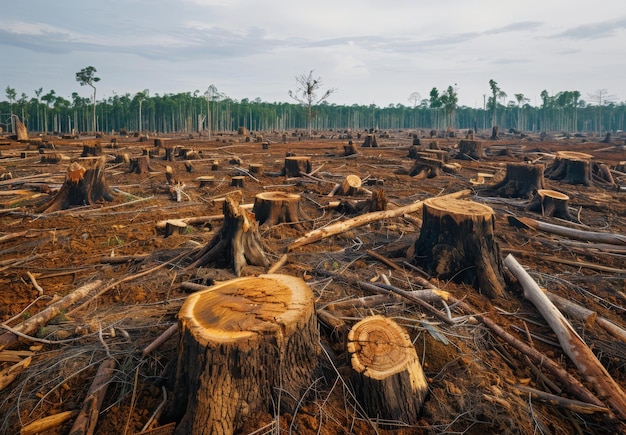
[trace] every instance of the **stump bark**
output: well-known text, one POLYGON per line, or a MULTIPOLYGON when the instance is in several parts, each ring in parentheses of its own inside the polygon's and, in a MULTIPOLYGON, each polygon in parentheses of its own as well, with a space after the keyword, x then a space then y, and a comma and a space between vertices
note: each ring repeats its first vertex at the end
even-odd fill
POLYGON ((575 220, 569 212, 569 196, 557 191, 545 189, 540 189, 535 196, 527 208, 530 211, 540 213, 544 216, 555 217, 571 221, 575 220))
POLYGON ((540 164, 530 165, 522 163, 509 163, 506 167, 506 174, 504 179, 495 185, 487 188, 485 190, 496 196, 514 198, 532 198, 537 191, 544 188, 544 165, 540 164))
POLYGON ((102 200, 109 201, 113 201, 114 197, 114 193, 105 180, 105 161, 104 157, 86 157, 70 163, 64 182, 60 189, 55 196, 44 208, 44 212, 49 212, 66 209, 73 206, 91 205, 102 200))
POLYGON ((223 205, 224 222, 222 226, 218 232, 200 252, 192 258, 193 262, 187 268, 191 268, 214 264, 218 267, 231 267, 236 276, 240 276, 244 266, 248 265, 268 267, 269 263, 263 248, 258 230, 258 223, 252 213, 240 207, 241 193, 227 196, 223 205))
POLYGON ((378 147, 378 145, 376 135, 372 134, 367 134, 362 145, 362 147, 378 147))
POLYGON ((302 176, 303 173, 310 173, 312 169, 310 157, 304 156, 286 156, 284 163, 284 172, 287 177, 297 177, 302 176))
POLYGON ((457 156, 458 159, 467 160, 479 160, 486 157, 483 149, 483 145, 481 141, 462 139, 459 143, 459 152, 457 156))
POLYGON ((489 207, 477 202, 443 198, 431 198, 424 201, 422 226, 419 238, 415 244, 413 261, 428 273, 441 279, 470 284, 480 292, 490 297, 503 296, 505 283, 499 247, 495 238, 495 212, 489 207))
POLYGON ((178 421, 174 434, 231 434, 241 430, 247 421, 259 412, 277 414, 282 410, 293 413, 298 403, 318 375, 319 337, 312 290, 299 278, 285 275, 268 274, 230 280, 189 296, 178 313, 179 339, 177 365, 173 392, 164 417, 164 421, 178 421))
POLYGON ((303 217, 303 213, 300 206, 301 195, 282 192, 263 192, 256 195, 252 211, 259 225, 273 226, 283 223, 289 223, 295 228, 301 231, 305 230, 301 222, 309 218, 303 217))
POLYGON ((428 384, 415 349, 407 332, 393 320, 380 316, 370 316, 354 325, 348 334, 347 350, 351 357, 351 382, 357 399, 371 419, 400 421, 410 425, 418 422, 420 410, 428 392, 428 384))
POLYGON ((143 155, 138 157, 130 159, 129 169, 129 173, 134 173, 139 175, 143 175, 151 173, 150 159, 149 155, 143 155))
POLYGON ((546 175, 552 180, 558 180, 568 184, 589 186, 593 186, 591 167, 591 162, 592 156, 588 154, 584 153, 569 151, 557 151, 555 159, 551 167, 546 170, 546 175))

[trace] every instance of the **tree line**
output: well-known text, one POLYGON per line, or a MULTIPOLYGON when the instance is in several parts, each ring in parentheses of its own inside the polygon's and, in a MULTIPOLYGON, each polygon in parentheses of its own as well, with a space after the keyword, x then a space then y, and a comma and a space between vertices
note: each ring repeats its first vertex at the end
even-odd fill
POLYGON ((5 88, 6 100, 0 102, 0 127, 11 132, 13 115, 17 115, 30 131, 63 133, 136 131, 172 133, 215 132, 229 132, 244 127, 252 131, 316 130, 329 131, 377 129, 384 130, 421 129, 489 129, 496 124, 502 129, 520 132, 593 132, 600 133, 625 129, 626 102, 616 104, 606 90, 598 90, 585 102, 578 91, 562 91, 550 96, 546 90, 541 93, 541 105, 535 106, 522 94, 507 95, 493 79, 489 81, 490 94, 483 94, 483 107, 459 106, 456 85, 441 91, 433 86, 427 98, 423 98, 415 91, 408 97, 409 105, 399 103, 381 107, 374 105, 339 105, 329 103, 326 97, 314 101, 307 92, 305 76, 300 76, 299 89, 305 86, 304 97, 295 103, 263 101, 259 98, 235 100, 222 93, 213 84, 205 90, 172 94, 151 94, 147 88, 134 94, 113 95, 96 101, 96 83, 100 80, 95 74, 95 68, 88 67, 75 74, 80 86, 87 85, 93 89, 92 98, 86 98, 73 91, 69 100, 51 90, 45 93, 42 88, 34 90, 34 97, 23 92, 18 96, 17 91, 9 86, 5 88))

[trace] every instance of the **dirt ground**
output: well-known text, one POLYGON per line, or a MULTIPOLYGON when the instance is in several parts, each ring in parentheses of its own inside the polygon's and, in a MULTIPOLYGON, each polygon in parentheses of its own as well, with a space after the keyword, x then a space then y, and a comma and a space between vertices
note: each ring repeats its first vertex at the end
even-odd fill
MULTIPOLYGON (((181 282, 209 283, 234 278, 233 270, 208 267, 188 271, 186 254, 207 243, 223 223, 216 217, 188 226, 183 233, 166 237, 156 224, 162 220, 222 214, 221 197, 241 189, 244 204, 251 204, 259 192, 278 191, 300 194, 305 230, 321 227, 346 217, 326 205, 341 198, 327 196, 348 174, 358 175, 370 191, 383 189, 391 208, 469 188, 471 200, 491 206, 496 213, 496 236, 503 257, 511 253, 541 287, 580 304, 626 329, 626 248, 594 246, 537 230, 510 226, 508 216, 525 217, 577 229, 626 235, 625 175, 618 165, 626 159, 625 137, 615 136, 610 145, 589 137, 547 137, 504 135, 498 142, 479 137, 488 155, 477 160, 449 160, 459 165, 458 171, 424 179, 407 175, 414 162, 407 156, 415 132, 426 149, 433 141, 454 158, 459 138, 427 138, 425 132, 399 131, 378 133, 378 148, 362 148, 363 134, 352 133, 358 154, 344 157, 345 132, 326 132, 312 140, 300 140, 298 135, 263 134, 270 147, 238 134, 169 136, 165 144, 197 151, 193 160, 177 157, 168 162, 152 138, 107 136, 97 139, 107 160, 105 180, 116 193, 114 200, 50 213, 39 212, 61 187, 71 159, 81 156, 84 143, 94 144, 94 137, 66 139, 49 136, 23 144, 0 137, 0 323, 11 328, 42 310, 52 301, 85 284, 101 279, 105 293, 82 299, 8 350, 0 351, 0 380, 19 361, 31 356, 30 364, 0 391, 0 433, 17 434, 21 427, 49 415, 80 408, 99 364, 111 355, 118 362, 97 423, 96 434, 137 433, 159 427, 158 416, 166 395, 165 378, 176 356, 176 335, 145 357, 141 351, 172 325, 186 295, 181 282), (555 151, 586 152, 612 169, 616 185, 598 182, 591 186, 573 185, 545 178, 545 187, 567 194, 574 223, 526 211, 529 200, 494 197, 481 189, 505 178, 507 162, 553 163, 555 151), (313 176, 289 178, 281 174, 287 152, 310 157, 313 176), (146 151, 151 154, 149 174, 130 173, 128 162, 115 163, 117 155, 139 156, 146 151), (215 186, 199 187, 197 176, 214 175, 215 186), (56 163, 43 163, 42 156, 60 152, 65 158, 56 163), (263 176, 247 172, 251 163, 263 164, 263 176), (231 177, 244 175, 244 188, 231 187, 231 177), (493 174, 484 185, 474 184, 479 172, 493 174), (172 167, 176 186, 166 184, 166 166, 172 167), (180 200, 176 202, 173 187, 178 187, 180 200)), ((409 266, 411 249, 420 233, 420 212, 356 228, 289 252, 281 273, 302 277, 314 291, 316 308, 330 311, 349 326, 370 314, 383 314, 399 322, 410 334, 430 385, 419 423, 408 427, 397 421, 384 429, 365 414, 349 389, 350 368, 343 341, 321 322, 324 376, 312 387, 295 416, 262 414, 247 422, 244 433, 399 433, 541 433, 550 434, 624 432, 625 422, 608 410, 566 407, 532 394, 530 388, 575 400, 551 374, 540 369, 457 306, 432 305, 445 314, 447 309, 456 322, 448 326, 410 301, 396 300, 369 306, 339 302, 373 294, 357 285, 357 281, 380 282, 384 274, 395 287, 415 291, 424 275, 409 266), (375 250, 400 267, 389 267, 365 251, 375 250)), ((512 278, 503 298, 489 299, 468 285, 433 278, 429 280, 549 357, 594 391, 560 347, 557 338, 512 278)), ((618 384, 626 390, 626 343, 608 334, 596 324, 571 319, 572 324, 618 384)), ((288 224, 259 228, 267 256, 273 264, 303 232, 288 224)), ((45 433, 68 434, 72 419, 45 433)), ((266 272, 262 267, 244 267, 243 276, 266 272)))

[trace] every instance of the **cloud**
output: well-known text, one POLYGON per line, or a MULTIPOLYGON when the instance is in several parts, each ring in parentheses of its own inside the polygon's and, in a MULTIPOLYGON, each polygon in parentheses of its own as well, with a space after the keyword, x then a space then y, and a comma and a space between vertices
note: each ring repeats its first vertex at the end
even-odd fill
POLYGON ((568 29, 562 32, 552 35, 551 38, 564 38, 576 40, 589 40, 605 38, 615 36, 618 31, 626 29, 626 17, 615 20, 610 20, 577 26, 568 29))

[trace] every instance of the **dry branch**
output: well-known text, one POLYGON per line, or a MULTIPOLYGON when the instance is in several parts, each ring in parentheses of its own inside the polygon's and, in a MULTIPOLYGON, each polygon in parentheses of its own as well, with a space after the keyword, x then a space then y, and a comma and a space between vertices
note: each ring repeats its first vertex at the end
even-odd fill
POLYGON ((505 264, 522 285, 525 298, 533 303, 554 331, 564 351, 574 363, 582 374, 593 387, 601 398, 605 398, 607 402, 622 418, 626 418, 626 395, 618 383, 614 380, 567 320, 542 291, 539 287, 510 253, 504 260, 505 264))
POLYGON ((20 431, 20 435, 35 435, 40 433, 44 433, 49 430, 59 426, 65 422, 73 418, 78 414, 79 410, 73 410, 69 411, 66 411, 51 415, 34 421, 22 427, 20 431))
MULTIPOLYGON (((418 212, 423 206, 424 201, 419 201, 414 203, 397 209, 372 212, 326 226, 309 232, 292 243, 288 246, 288 250, 292 250, 318 241, 333 235, 339 234, 350 229, 355 228, 384 219, 392 218, 400 216, 406 213, 418 212)), ((468 196, 472 192, 469 190, 463 190, 440 197, 456 199, 468 196)))
POLYGON ((514 227, 531 228, 573 239, 599 243, 604 243, 616 245, 626 245, 626 236, 614 233, 607 233, 579 230, 543 222, 528 218, 521 218, 508 216, 509 225, 514 227))

